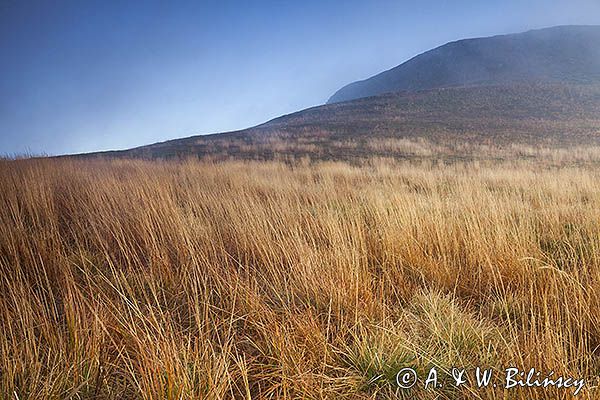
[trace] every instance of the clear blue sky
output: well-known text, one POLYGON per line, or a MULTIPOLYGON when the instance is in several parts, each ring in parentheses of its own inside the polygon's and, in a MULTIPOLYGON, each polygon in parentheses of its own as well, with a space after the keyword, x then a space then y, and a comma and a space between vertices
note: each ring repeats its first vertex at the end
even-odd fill
POLYGON ((280 115, 325 102, 334 91, 352 81, 365 78, 396 65, 417 54, 449 41, 464 38, 523 31, 533 28, 567 24, 600 24, 600 1, 594 0, 385 1, 326 1, 128 1, 50 1, 0 0, 0 154, 31 153, 56 154, 126 148, 179 137, 244 128, 280 115))

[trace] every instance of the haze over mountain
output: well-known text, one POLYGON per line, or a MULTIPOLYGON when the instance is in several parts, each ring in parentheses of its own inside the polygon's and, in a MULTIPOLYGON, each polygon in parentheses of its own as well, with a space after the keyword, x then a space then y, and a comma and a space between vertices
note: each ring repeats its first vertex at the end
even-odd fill
POLYGON ((479 85, 493 85, 515 83, 585 83, 600 82, 600 26, 560 26, 521 33, 455 41, 421 54, 396 67, 365 80, 352 83, 339 90, 329 99, 328 103, 340 102, 387 93, 401 91, 411 91, 447 87, 479 85))

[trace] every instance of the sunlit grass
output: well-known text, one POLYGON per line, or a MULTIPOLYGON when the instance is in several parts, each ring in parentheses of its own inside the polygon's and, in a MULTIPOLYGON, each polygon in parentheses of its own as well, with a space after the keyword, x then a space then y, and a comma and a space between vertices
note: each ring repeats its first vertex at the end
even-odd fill
MULTIPOLYGON (((242 162, 225 163, 116 161, 25 160, 0 162, 0 397, 9 399, 78 398, 218 398, 486 398, 552 399, 569 397, 571 392, 554 389, 517 391, 458 389, 397 391, 395 375, 402 367, 412 367, 424 374, 432 365, 447 373, 454 366, 502 369, 511 366, 555 371, 590 380, 579 398, 597 398, 596 378, 600 372, 600 174, 594 167, 545 168, 534 162, 516 161, 489 164, 461 163, 445 166, 434 163, 400 163, 376 159, 357 167, 339 163, 294 164, 242 162)), ((574 157, 595 157, 595 151, 578 149, 574 157)), ((569 152, 558 152, 557 158, 569 157, 569 152)), ((425 152, 420 141, 414 152, 425 152)))

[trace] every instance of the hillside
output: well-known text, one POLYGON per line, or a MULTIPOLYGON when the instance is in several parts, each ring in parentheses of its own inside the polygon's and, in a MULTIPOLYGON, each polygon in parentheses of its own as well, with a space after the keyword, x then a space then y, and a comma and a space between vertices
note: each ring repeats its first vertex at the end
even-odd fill
POLYGON ((558 147, 600 144, 600 85, 517 85, 508 87, 500 86, 452 88, 390 94, 347 102, 321 106, 290 114, 249 129, 221 134, 196 136, 159 143, 124 151, 97 153, 91 155, 144 158, 178 158, 195 157, 217 159, 273 159, 288 160, 302 158, 326 160, 354 160, 373 156, 418 159, 464 159, 482 155, 480 147, 484 146, 490 158, 512 157, 522 147, 535 146, 558 147))
POLYGON ((561 26, 522 33, 464 40, 449 43, 419 55, 396 67, 365 80, 349 84, 338 91, 329 99, 328 104, 392 92, 472 85, 492 85, 514 83, 589 83, 600 82, 600 26, 561 26))

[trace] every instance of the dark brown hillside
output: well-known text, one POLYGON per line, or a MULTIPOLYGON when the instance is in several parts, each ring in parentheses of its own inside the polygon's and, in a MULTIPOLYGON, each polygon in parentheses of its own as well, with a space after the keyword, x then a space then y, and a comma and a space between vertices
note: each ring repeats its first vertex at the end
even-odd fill
POLYGON ((507 86, 452 88, 390 94, 312 108, 278 118, 256 127, 240 131, 173 140, 124 151, 93 154, 123 157, 150 158, 179 158, 194 157, 218 159, 238 158, 243 159, 295 159, 305 157, 313 159, 350 159, 377 156, 400 158, 459 157, 472 157, 472 146, 487 146, 490 157, 504 157, 505 149, 521 146, 541 146, 554 147, 600 145, 600 86, 546 85, 507 86))

